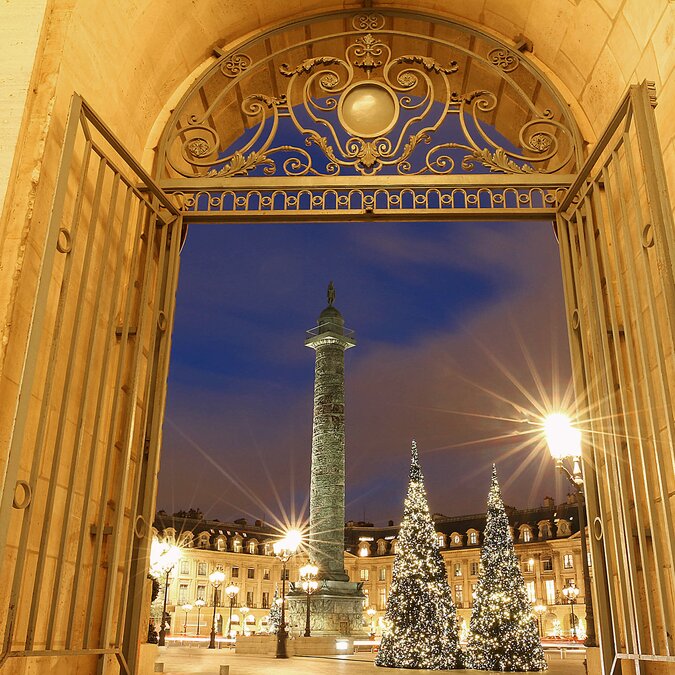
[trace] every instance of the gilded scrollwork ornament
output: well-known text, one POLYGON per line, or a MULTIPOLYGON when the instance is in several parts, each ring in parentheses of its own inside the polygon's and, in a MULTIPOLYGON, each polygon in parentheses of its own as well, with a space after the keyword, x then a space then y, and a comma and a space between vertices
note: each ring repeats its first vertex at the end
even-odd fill
POLYGON ((387 13, 363 11, 351 14, 351 29, 339 34, 344 46, 338 51, 336 38, 320 53, 321 38, 309 50, 290 51, 284 61, 258 56, 244 47, 220 57, 217 67, 228 84, 219 90, 210 89, 203 111, 178 120, 168 146, 167 161, 172 171, 187 178, 256 176, 423 175, 445 175, 460 172, 524 174, 557 172, 574 162, 575 139, 562 110, 539 105, 526 94, 521 82, 526 66, 522 56, 501 45, 469 53, 463 45, 437 40, 426 53, 393 53, 394 44, 406 44, 389 24, 387 13), (501 86, 464 91, 468 56, 500 78, 501 86), (499 104, 505 96, 520 103, 519 125, 510 125, 508 141, 495 126, 499 104), (231 115, 238 108, 245 132, 228 146, 221 143, 221 136, 230 136, 222 121, 225 107, 231 115), (251 83, 269 77, 272 67, 276 69, 274 87, 253 94, 251 83), (518 82, 510 75, 518 69, 518 82))

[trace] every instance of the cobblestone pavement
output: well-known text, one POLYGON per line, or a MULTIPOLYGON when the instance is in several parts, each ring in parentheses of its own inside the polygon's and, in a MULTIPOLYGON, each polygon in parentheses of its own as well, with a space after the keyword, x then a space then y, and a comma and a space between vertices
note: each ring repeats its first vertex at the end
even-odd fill
MULTIPOLYGON (((319 657, 292 657, 282 661, 270 656, 260 656, 238 655, 225 650, 218 650, 214 653, 203 648, 171 647, 163 649, 156 663, 163 663, 165 675, 185 675, 189 674, 210 675, 220 675, 220 665, 230 665, 230 675, 374 675, 414 673, 421 675, 419 670, 376 668, 373 663, 374 654, 362 653, 351 656, 319 657)), ((584 675, 583 653, 570 653, 562 660, 558 651, 546 654, 549 665, 548 675, 584 675)), ((485 675, 485 671, 465 671, 446 671, 463 675, 478 674, 485 675)))

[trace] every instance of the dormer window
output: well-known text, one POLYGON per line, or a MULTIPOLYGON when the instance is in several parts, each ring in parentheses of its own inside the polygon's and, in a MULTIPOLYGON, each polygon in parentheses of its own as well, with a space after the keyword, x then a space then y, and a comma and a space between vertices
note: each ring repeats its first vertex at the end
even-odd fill
POLYGON ((445 546, 445 535, 441 533, 437 533, 437 543, 439 548, 444 548, 445 546))
POLYGON ((233 551, 236 553, 241 553, 242 551, 242 541, 240 538, 236 537, 233 541, 233 551))
POLYGON ((478 534, 475 530, 471 530, 468 534, 468 542, 470 545, 474 545, 478 544, 478 534))
POLYGON ((226 542, 224 538, 223 537, 219 537, 217 541, 217 550, 220 551, 226 551, 226 542))

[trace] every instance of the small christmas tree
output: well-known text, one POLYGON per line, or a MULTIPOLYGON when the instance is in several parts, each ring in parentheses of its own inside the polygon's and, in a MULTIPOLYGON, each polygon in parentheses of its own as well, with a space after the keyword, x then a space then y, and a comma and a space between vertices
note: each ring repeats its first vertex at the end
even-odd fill
POLYGON ((541 671, 547 668, 534 617, 510 534, 508 518, 505 511, 497 478, 496 468, 493 464, 491 485, 488 500, 487 520, 481 552, 480 571, 474 598, 467 649, 467 667, 474 669, 500 671, 541 671))
POLYGON ((421 669, 451 669, 460 666, 457 617, 448 582, 446 569, 439 550, 434 525, 430 514, 415 442, 413 440, 409 487, 404 506, 404 517, 400 528, 393 570, 393 577, 386 611, 385 626, 379 651, 375 662, 377 666, 421 669))
POLYGON ((269 619, 268 632, 275 635, 278 631, 281 623, 281 600, 279 597, 278 589, 275 585, 275 590, 272 605, 269 614, 269 619))

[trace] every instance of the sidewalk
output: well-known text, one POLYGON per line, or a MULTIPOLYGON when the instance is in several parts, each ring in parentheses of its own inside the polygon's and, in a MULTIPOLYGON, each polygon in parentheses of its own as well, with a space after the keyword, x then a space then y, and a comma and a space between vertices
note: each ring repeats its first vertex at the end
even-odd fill
MULTIPOLYGON (((226 649, 211 651, 203 648, 169 647, 160 653, 156 663, 164 663, 164 675, 220 675, 220 665, 230 665, 229 675, 366 675, 415 673, 420 675, 420 670, 378 668, 374 667, 374 655, 366 653, 344 656, 322 657, 292 657, 285 660, 267 656, 238 655, 226 649)), ((583 659, 583 653, 571 653, 563 660, 556 652, 547 654, 549 666, 548 675, 584 675, 583 659)), ((446 671, 467 674, 483 674, 487 671, 464 671, 446 671)))

